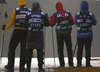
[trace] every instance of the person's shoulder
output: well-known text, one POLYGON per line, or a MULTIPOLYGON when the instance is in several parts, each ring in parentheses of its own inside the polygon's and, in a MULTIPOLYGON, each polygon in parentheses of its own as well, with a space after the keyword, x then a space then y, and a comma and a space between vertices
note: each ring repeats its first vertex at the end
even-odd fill
POLYGON ((64 10, 69 13, 71 12, 69 10, 64 10))
POLYGON ((93 16, 92 15, 94 14, 90 11, 89 10, 89 15, 93 16))
POLYGON ((40 13, 43 15, 45 15, 45 13, 43 12, 40 13))
POLYGON ((77 14, 75 15, 80 15, 80 11, 79 11, 75 13, 77 14))
POLYGON ((15 9, 15 10, 19 10, 21 8, 18 7, 16 8, 15 9))
POLYGON ((25 15, 29 16, 32 12, 29 12, 25 15))
POLYGON ((58 12, 54 12, 53 15, 59 14, 58 13, 58 12))
POLYGON ((26 8, 30 11, 32 10, 30 8, 26 8))

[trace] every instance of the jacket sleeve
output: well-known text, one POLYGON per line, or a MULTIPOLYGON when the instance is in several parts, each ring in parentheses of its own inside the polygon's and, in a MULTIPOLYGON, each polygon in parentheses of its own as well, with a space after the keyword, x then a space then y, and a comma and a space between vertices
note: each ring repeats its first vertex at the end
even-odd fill
POLYGON ((70 14, 70 24, 73 25, 74 23, 74 19, 71 13, 70 14))
POLYGON ((77 25, 77 13, 74 18, 74 24, 77 25))
POLYGON ((96 25, 97 23, 97 21, 93 13, 92 14, 92 25, 96 25))
POLYGON ((49 18, 47 14, 45 14, 44 21, 44 26, 49 26, 50 25, 49 20, 49 18))
POLYGON ((53 14, 50 18, 50 25, 53 26, 55 25, 56 21, 54 16, 53 14))
POLYGON ((5 30, 7 30, 13 26, 15 22, 16 17, 16 13, 15 10, 13 10, 10 20, 9 24, 5 27, 5 30))

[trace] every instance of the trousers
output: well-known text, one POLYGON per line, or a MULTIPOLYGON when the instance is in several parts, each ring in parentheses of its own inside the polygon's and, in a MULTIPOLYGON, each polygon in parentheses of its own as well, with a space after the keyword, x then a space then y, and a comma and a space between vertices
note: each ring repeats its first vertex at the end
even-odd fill
MULTIPOLYGON (((44 58, 44 54, 43 49, 36 49, 37 51, 37 55, 38 65, 39 69, 42 69, 42 65, 44 64, 44 60, 43 62, 44 58)), ((26 58, 27 62, 26 60, 27 65, 27 69, 30 70, 31 68, 31 61, 33 54, 33 49, 29 48, 27 50, 27 60, 26 58)))
POLYGON ((61 66, 65 66, 64 56, 63 52, 64 46, 64 41, 66 45, 66 50, 68 54, 68 61, 69 65, 73 65, 73 55, 72 46, 71 37, 69 33, 67 34, 57 34, 57 42, 58 50, 58 54, 60 65, 61 66))
POLYGON ((20 45, 20 65, 19 66, 20 70, 23 69, 24 69, 25 62, 26 54, 26 43, 27 31, 26 30, 22 30, 17 29, 13 30, 12 36, 9 44, 8 58, 8 65, 9 69, 14 70, 14 66, 15 56, 15 52, 16 48, 18 45, 19 43, 20 45))
POLYGON ((82 59, 83 49, 85 45, 86 56, 85 54, 86 62, 89 63, 90 61, 91 53, 91 49, 92 37, 88 38, 81 38, 77 37, 78 45, 77 58, 78 61, 81 61, 82 59))

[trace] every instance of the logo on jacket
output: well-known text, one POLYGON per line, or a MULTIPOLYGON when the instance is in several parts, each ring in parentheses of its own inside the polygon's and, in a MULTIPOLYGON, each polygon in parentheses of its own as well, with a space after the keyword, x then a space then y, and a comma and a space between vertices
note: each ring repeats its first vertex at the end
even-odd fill
MULTIPOLYGON (((61 14, 57 14, 58 19, 59 17, 63 17, 62 16, 61 14)), ((68 16, 68 13, 65 13, 65 17, 68 16)))
POLYGON ((62 27, 58 26, 55 28, 59 29, 62 27))

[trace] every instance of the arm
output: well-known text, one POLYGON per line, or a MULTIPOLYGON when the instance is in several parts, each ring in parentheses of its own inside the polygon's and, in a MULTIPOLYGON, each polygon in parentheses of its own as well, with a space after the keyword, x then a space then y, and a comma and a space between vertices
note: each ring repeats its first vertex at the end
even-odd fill
POLYGON ((16 17, 16 13, 15 10, 13 10, 10 20, 9 24, 5 27, 5 30, 7 30, 13 26, 15 22, 16 17))
POLYGON ((77 25, 77 23, 76 16, 78 15, 75 15, 74 20, 74 24, 77 25))
POLYGON ((49 22, 49 18, 47 14, 46 14, 44 18, 44 26, 49 26, 50 25, 49 22))
POLYGON ((54 16, 53 14, 51 18, 50 16, 50 25, 53 26, 55 25, 56 21, 54 16))
POLYGON ((70 14, 70 24, 73 25, 74 23, 74 19, 71 13, 70 14))
POLYGON ((92 25, 96 25, 97 23, 97 21, 93 13, 92 18, 92 25))

